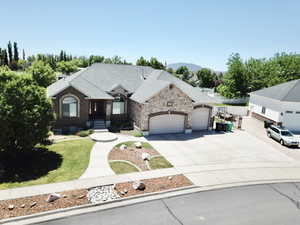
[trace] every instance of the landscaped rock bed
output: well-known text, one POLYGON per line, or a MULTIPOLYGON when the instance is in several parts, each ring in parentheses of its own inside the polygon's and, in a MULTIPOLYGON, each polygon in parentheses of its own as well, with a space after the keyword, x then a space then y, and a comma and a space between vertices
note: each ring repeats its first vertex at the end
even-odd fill
POLYGON ((138 181, 132 182, 119 183, 115 185, 108 185, 91 188, 88 190, 82 189, 62 192, 57 194, 53 192, 54 200, 48 203, 49 198, 49 194, 35 196, 10 200, 4 200, 0 201, 0 219, 4 219, 12 217, 28 215, 41 212, 58 209, 88 204, 91 203, 102 203, 118 199, 141 194, 168 190, 181 187, 189 186, 193 185, 191 181, 183 175, 176 175, 172 176, 169 176, 138 181))
POLYGON ((60 192, 61 198, 49 203, 46 201, 50 194, 40 195, 30 197, 7 200, 0 201, 0 219, 3 219, 12 217, 28 215, 41 212, 63 208, 86 204, 88 203, 87 194, 87 190, 83 189, 79 190, 66 191, 61 193, 60 192))
POLYGON ((183 175, 177 175, 173 176, 169 176, 157 178, 142 180, 140 181, 145 184, 145 189, 143 190, 135 190, 133 187, 133 182, 121 183, 116 185, 115 189, 119 194, 121 197, 125 197, 142 194, 147 193, 157 192, 182 187, 191 186, 193 183, 187 178, 183 175))
MULTIPOLYGON (((149 160, 154 157, 162 157, 159 152, 158 152, 149 144, 145 142, 140 143, 140 142, 129 142, 125 143, 122 143, 114 147, 109 154, 108 159, 110 161, 126 161, 133 164, 137 167, 142 171, 152 170, 151 169, 149 165, 149 160), (138 147, 135 146, 137 145, 138 147)), ((168 162, 169 168, 173 166, 169 163, 168 162)))

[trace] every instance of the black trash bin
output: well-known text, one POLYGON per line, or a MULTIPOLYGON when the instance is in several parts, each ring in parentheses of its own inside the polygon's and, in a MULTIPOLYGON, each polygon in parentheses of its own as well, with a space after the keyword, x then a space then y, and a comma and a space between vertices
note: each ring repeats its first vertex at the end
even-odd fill
POLYGON ((219 131, 225 131, 226 133, 226 127, 227 127, 226 123, 218 122, 216 124, 216 129, 214 130, 219 131))

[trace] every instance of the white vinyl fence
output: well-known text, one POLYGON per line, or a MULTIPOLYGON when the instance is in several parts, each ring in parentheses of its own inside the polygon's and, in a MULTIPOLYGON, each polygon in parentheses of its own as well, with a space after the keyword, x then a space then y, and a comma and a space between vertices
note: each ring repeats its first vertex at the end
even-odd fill
POLYGON ((228 113, 235 115, 242 116, 247 116, 248 111, 248 107, 246 106, 216 106, 215 105, 214 110, 215 113, 219 111, 221 112, 228 113))

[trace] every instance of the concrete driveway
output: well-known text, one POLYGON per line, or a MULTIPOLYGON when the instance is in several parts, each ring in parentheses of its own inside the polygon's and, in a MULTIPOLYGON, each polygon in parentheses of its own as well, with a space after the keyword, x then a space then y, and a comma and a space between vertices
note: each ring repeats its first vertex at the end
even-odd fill
MULTIPOLYGON (((254 136, 264 142, 278 151, 298 161, 300 161, 300 148, 282 146, 281 144, 273 139, 268 137, 266 134, 266 130, 265 130, 263 121, 261 121, 251 117, 244 117, 243 120, 243 124, 242 126, 245 131, 251 135, 254 136)), ((296 134, 295 136, 300 140, 300 135, 296 134)))
POLYGON ((191 135, 181 134, 155 135, 147 137, 148 141, 164 156, 176 167, 193 166, 198 166, 218 164, 250 163, 264 163, 289 162, 294 161, 294 159, 277 150, 269 144, 252 135, 247 132, 238 130, 233 133, 202 132, 190 134, 191 135))

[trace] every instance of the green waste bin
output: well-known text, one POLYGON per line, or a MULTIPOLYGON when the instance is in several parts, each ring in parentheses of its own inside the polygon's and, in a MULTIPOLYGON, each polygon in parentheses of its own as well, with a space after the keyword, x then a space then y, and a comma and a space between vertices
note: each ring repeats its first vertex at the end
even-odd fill
POLYGON ((232 132, 233 128, 233 123, 231 122, 227 122, 226 125, 226 131, 228 132, 232 132))

